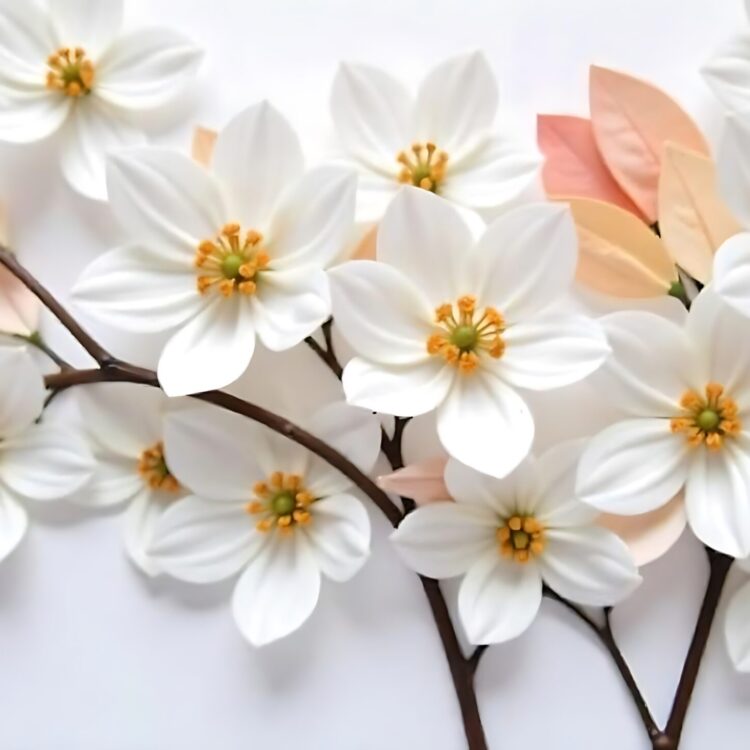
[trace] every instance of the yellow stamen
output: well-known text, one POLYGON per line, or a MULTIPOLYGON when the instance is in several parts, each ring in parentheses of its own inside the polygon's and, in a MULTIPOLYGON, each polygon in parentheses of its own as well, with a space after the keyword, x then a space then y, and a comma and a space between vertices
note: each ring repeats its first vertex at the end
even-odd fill
POLYGON ((545 548, 545 527, 533 516, 516 515, 509 518, 496 530, 496 537, 500 554, 505 558, 511 558, 517 563, 526 564, 534 557, 541 555, 545 548))
POLYGON ((411 155, 404 151, 399 152, 396 156, 396 162, 402 166, 398 175, 398 181, 405 184, 409 184, 436 193, 445 176, 448 157, 447 153, 438 149, 434 143, 428 142, 426 143, 413 143, 410 148, 411 155))
POLYGON ((46 63, 48 68, 45 79, 47 88, 73 98, 78 98, 90 93, 93 87, 95 76, 95 67, 92 61, 86 57, 84 48, 78 47, 72 50, 68 48, 62 48, 48 57, 46 63))
POLYGON ((743 428, 737 416, 739 408, 733 399, 725 395, 725 388, 720 383, 710 382, 704 387, 704 396, 693 390, 686 391, 681 397, 679 403, 685 413, 670 420, 670 428, 673 433, 683 433, 688 444, 693 448, 704 444, 710 451, 719 451, 727 438, 737 437, 743 428))
POLYGON ((179 482, 170 472, 164 457, 163 444, 160 442, 143 451, 138 462, 138 473, 150 488, 170 493, 175 493, 180 490, 179 482))
POLYGON ((266 514, 256 525, 256 529, 262 532, 269 532, 274 530, 283 535, 291 534, 297 525, 306 525, 312 522, 313 515, 310 510, 316 499, 304 486, 303 477, 299 474, 279 472, 273 472, 267 480, 255 484, 253 490, 255 498, 245 506, 250 515, 266 514))

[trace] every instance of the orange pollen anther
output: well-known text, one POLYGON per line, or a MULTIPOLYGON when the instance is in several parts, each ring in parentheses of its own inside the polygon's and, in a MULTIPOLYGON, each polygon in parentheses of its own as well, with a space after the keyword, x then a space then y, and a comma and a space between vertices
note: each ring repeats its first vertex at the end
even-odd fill
POLYGON ((445 176, 447 162, 449 157, 447 153, 438 149, 433 142, 414 143, 408 152, 403 150, 397 154, 396 160, 402 167, 398 176, 399 182, 413 185, 432 192, 437 192, 437 188, 445 176))
POLYGON ((543 553, 545 546, 545 530, 543 525, 532 516, 524 516, 518 515, 507 519, 504 525, 499 527, 496 532, 496 537, 501 555, 522 564, 527 563, 530 559, 543 553))
POLYGON ((724 387, 720 384, 712 382, 705 385, 704 396, 693 390, 686 391, 679 400, 684 414, 670 419, 670 426, 673 433, 683 433, 690 445, 696 447, 704 443, 709 450, 716 451, 721 448, 726 438, 734 438, 740 434, 742 427, 741 421, 738 416, 738 408, 735 401, 724 394, 724 387))
POLYGON ((86 57, 85 50, 79 47, 73 48, 65 47, 50 55, 46 61, 48 70, 46 76, 46 85, 48 89, 58 91, 64 95, 76 98, 89 94, 93 86, 95 75, 95 68, 93 62, 86 57))
POLYGON ((428 337, 426 347, 429 354, 442 356, 448 363, 454 365, 462 372, 467 374, 473 372, 480 363, 480 354, 484 353, 495 359, 502 357, 505 350, 505 343, 502 337, 505 327, 504 319, 496 309, 491 307, 485 308, 480 317, 477 312, 476 298, 470 295, 466 295, 459 298, 455 304, 445 303, 435 309, 435 321, 441 329, 428 337))
POLYGON ((170 472, 165 460, 164 455, 163 443, 159 442, 142 453, 138 463, 138 472, 148 486, 153 489, 174 493, 180 490, 180 486, 177 480, 170 472))
POLYGON ((267 481, 257 482, 253 488, 254 499, 245 506, 248 514, 261 517, 256 523, 256 530, 266 533, 276 529, 280 534, 289 535, 297 525, 308 525, 313 518, 308 507, 317 499, 304 487, 303 478, 297 474, 286 474, 282 472, 273 472, 267 481))
POLYGON ((270 258, 263 246, 263 236, 255 230, 248 230, 243 239, 240 224, 230 223, 225 226, 215 240, 204 240, 198 246, 195 258, 195 267, 201 271, 197 278, 197 289, 203 295, 214 289, 222 296, 229 297, 236 293, 251 295, 256 293, 260 273, 269 266, 270 258))

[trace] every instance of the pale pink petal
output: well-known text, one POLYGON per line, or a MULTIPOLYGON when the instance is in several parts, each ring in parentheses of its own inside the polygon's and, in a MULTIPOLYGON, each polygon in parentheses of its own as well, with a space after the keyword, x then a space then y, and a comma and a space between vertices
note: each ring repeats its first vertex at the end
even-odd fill
POLYGON ((418 506, 452 499, 443 477, 447 460, 443 457, 437 457, 418 463, 409 465, 390 474, 378 477, 377 482, 381 489, 414 500, 418 506))

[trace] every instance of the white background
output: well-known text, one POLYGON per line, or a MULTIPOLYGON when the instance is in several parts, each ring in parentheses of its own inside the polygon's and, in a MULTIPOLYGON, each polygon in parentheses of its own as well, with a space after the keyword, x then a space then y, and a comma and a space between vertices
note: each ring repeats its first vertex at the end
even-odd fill
MULTIPOLYGON (((353 583, 325 586, 318 610, 297 635, 260 651, 249 648, 236 631, 227 603, 232 584, 200 589, 142 578, 123 557, 117 514, 92 517, 71 507, 32 510, 35 522, 24 544, 0 567, 0 747, 4 750, 128 750, 221 748, 228 750, 460 750, 464 745, 459 716, 443 654, 416 578, 403 568, 387 544, 387 525, 376 514, 373 559, 353 583)), ((596 62, 646 77, 674 94, 715 139, 722 116, 697 71, 720 42, 745 24, 740 0, 491 0, 469 3, 456 0, 275 0, 130 0, 129 24, 167 23, 190 34, 209 51, 199 84, 174 114, 178 124, 159 124, 154 139, 187 149, 192 123, 219 127, 245 105, 269 97, 294 121, 313 162, 331 139, 326 97, 339 58, 378 63, 414 81, 444 55, 482 48, 496 69, 502 92, 501 126, 532 143, 536 112, 586 113, 587 64, 596 62)), ((636 750, 649 747, 636 714, 604 652, 567 614, 546 601, 539 619, 521 640, 489 650, 478 673, 477 690, 491 750, 593 748, 636 750)), ((108 210, 71 194, 57 172, 53 142, 22 149, 0 148, 0 185, 9 207, 13 243, 24 261, 63 298, 84 263, 118 241, 108 210)), ((700 547, 687 533, 667 557, 645 569, 645 585, 614 615, 618 635, 659 721, 665 719, 704 585, 707 570, 700 547)), ((746 748, 750 732, 750 677, 735 676, 725 655, 719 626, 710 642, 686 726, 684 750, 746 748)), ((535 402, 541 419, 540 443, 605 420, 606 405, 589 393, 584 401, 553 393, 535 402)), ((47 335, 71 355, 75 348, 51 326, 47 335)), ((137 348, 138 358, 148 364, 157 341, 137 348)), ((118 353, 133 354, 134 348, 118 341, 118 353)))

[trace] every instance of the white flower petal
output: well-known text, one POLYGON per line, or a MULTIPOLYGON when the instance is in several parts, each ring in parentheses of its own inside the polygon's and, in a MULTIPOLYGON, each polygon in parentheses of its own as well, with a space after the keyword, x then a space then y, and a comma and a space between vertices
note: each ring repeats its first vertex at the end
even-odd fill
POLYGON ((516 392, 502 381, 480 370, 467 376, 458 375, 450 393, 438 410, 437 430, 442 444, 451 456, 479 471, 497 477, 504 477, 516 467, 528 453, 534 436, 534 420, 526 404, 516 392))
POLYGON ((665 504, 674 497, 683 485, 687 476, 691 450, 684 435, 672 434, 669 419, 642 418, 623 421, 611 426, 592 438, 582 456, 578 471, 577 492, 581 500, 603 511, 626 515, 635 515, 651 511, 665 504))
POLYGON ((140 147, 126 150, 110 156, 107 163, 107 186, 110 203, 117 219, 130 236, 151 241, 160 252, 186 264, 192 264, 198 244, 202 241, 216 236, 228 219, 219 186, 213 177, 195 161, 178 152, 156 147, 140 147))
MULTIPOLYGON (((89 56, 95 58, 112 43, 121 27, 123 14, 123 0, 48 0, 50 13, 58 32, 58 37, 64 46, 73 47, 79 46, 84 48, 89 56)), ((48 54, 54 51, 49 49, 48 54)))
POLYGON ((687 390, 694 387, 694 349, 683 328, 659 315, 633 310, 612 313, 600 319, 606 333, 612 353, 595 376, 596 381, 602 383, 602 388, 618 407, 636 416, 669 416, 679 412, 679 400, 687 390))
POLYGON ((261 428, 243 417, 206 404, 198 404, 172 410, 164 417, 164 439, 166 460, 170 470, 182 485, 200 496, 219 501, 250 501, 254 483, 266 478, 265 459, 259 458, 266 445, 261 428))
POLYGON ((4 441, 0 447, 0 482, 22 497, 43 501, 63 498, 74 493, 90 480, 95 467, 89 447, 83 437, 68 430, 42 423, 31 427, 22 434, 4 441))
POLYGON ((342 381, 347 400, 351 404, 394 416, 417 416, 431 411, 441 404, 448 394, 455 375, 455 369, 436 357, 417 364, 385 366, 371 363, 364 359, 354 358, 345 367, 342 381))
POLYGON ((732 598, 726 612, 725 629, 725 637, 729 655, 736 669, 741 672, 750 673, 750 581, 737 591, 732 598))
POLYGON ((158 519, 154 528, 152 541, 146 552, 159 568, 173 577, 193 583, 210 583, 225 579, 235 574, 258 555, 271 539, 272 534, 264 534, 256 530, 252 517, 245 511, 244 503, 225 503, 189 496, 167 508, 158 519))
POLYGON ((273 249, 273 268, 286 268, 294 265, 311 264, 324 269, 343 253, 351 235, 354 221, 355 202, 357 182, 356 172, 336 167, 320 167, 309 172, 283 195, 274 215, 269 232, 273 249))
POLYGON ((458 210, 448 202, 426 190, 407 186, 401 189, 390 205, 379 226, 377 241, 377 260, 391 265, 418 284, 433 307, 448 302, 454 302, 460 295, 476 293, 474 289, 467 288, 467 255, 474 243, 472 232, 458 210))
POLYGON ((630 594, 642 582, 627 545, 612 532, 593 526, 576 528, 548 529, 546 533, 544 554, 539 558, 539 564, 544 581, 557 593, 565 598, 585 605, 600 606, 614 605, 630 594))
POLYGON ((366 225, 375 222, 379 222, 393 199, 403 185, 392 175, 386 176, 370 171, 365 168, 359 168, 358 173, 357 200, 356 207, 356 221, 360 224, 366 225))
POLYGON ((272 351, 282 351, 295 346, 321 326, 330 315, 331 307, 328 279, 324 271, 317 267, 307 266, 282 270, 274 270, 263 274, 257 291, 249 300, 253 315, 253 324, 264 345, 272 351))
POLYGON ((710 451, 701 447, 692 458, 685 489, 685 500, 688 522, 694 533, 703 543, 716 550, 738 558, 750 556, 750 437, 743 435, 735 440, 727 439, 720 450, 710 451))
POLYGON ((420 574, 439 579, 451 578, 464 574, 490 550, 498 551, 495 535, 498 525, 497 513, 483 505, 448 502, 437 502, 417 509, 405 517, 391 537, 400 555, 408 566, 420 574))
POLYGON ((14 498, 14 497, 0 486, 0 561, 4 560, 17 546, 25 534, 28 524, 28 517, 26 511, 14 498))
POLYGON ((276 536, 251 563, 237 582, 233 598, 233 609, 235 620, 242 634, 252 645, 261 646, 286 636, 299 628, 312 613, 317 603, 320 587, 320 570, 307 538, 302 534, 294 533, 288 538, 276 536))
POLYGON ((495 305, 510 325, 526 319, 560 298, 571 287, 577 261, 577 239, 571 214, 567 206, 550 203, 535 203, 513 209, 493 221, 487 228, 470 257, 460 257, 461 263, 472 267, 475 283, 473 292, 481 304, 495 305))
POLYGON ((409 146, 413 131, 411 122, 412 100, 407 90, 398 80, 379 69, 365 65, 341 63, 333 83, 331 98, 331 114, 344 148, 353 155, 378 171, 386 173, 394 179, 401 169, 396 159, 398 153, 409 146))
POLYGON ((557 388, 580 381, 599 368, 606 358, 610 350, 602 328, 597 322, 584 316, 547 313, 511 326, 502 334, 507 347, 500 360, 490 361, 490 366, 505 381, 512 385, 532 390, 547 390, 557 388))
POLYGON ((137 470, 139 464, 133 459, 110 455, 97 455, 93 476, 82 492, 77 494, 73 499, 78 505, 95 509, 111 507, 129 501, 144 491, 145 487, 144 482, 137 470))
POLYGON ((456 164, 450 159, 445 179, 440 183, 439 192, 446 199, 477 210, 497 209, 515 200, 537 177, 541 162, 539 155, 524 150, 514 143, 498 138, 492 138, 456 164))
POLYGON ((157 562, 149 555, 148 551, 152 546, 157 522, 166 509, 173 503, 180 502, 180 499, 171 494, 153 491, 148 488, 144 487, 132 501, 123 515, 123 532, 125 548, 131 560, 141 571, 150 576, 154 576, 160 573, 161 569, 157 562))
POLYGON ((151 109, 168 103, 194 78, 203 57, 203 52, 184 36, 173 30, 164 28, 137 29, 120 36, 101 59, 97 67, 96 95, 112 104, 127 109, 138 110, 151 109))
POLYGON ((750 227, 750 129, 740 116, 730 116, 726 120, 723 134, 719 146, 717 158, 717 173, 722 196, 733 213, 740 221, 744 227, 750 227))
POLYGON ((729 110, 746 111, 750 106, 750 33, 744 32, 735 36, 725 43, 713 58, 702 68, 702 72, 708 83, 716 95, 729 110))
POLYGON ((468 572, 459 589, 458 604, 460 617, 470 642, 476 645, 504 642, 517 637, 531 625, 540 607, 542 595, 542 582, 539 570, 535 563, 521 564, 502 558, 496 548, 487 552, 468 572))
POLYGON ((285 189, 298 180, 303 173, 304 162, 299 139, 289 123, 280 112, 265 101, 248 108, 238 115, 219 133, 213 155, 213 170, 226 188, 233 216, 232 221, 240 222, 248 229, 266 230, 275 206, 285 189))
POLYGON ((452 158, 459 159, 487 136, 495 118, 498 102, 498 89, 496 79, 486 58, 480 51, 447 59, 434 68, 420 85, 416 106, 417 130, 421 140, 432 141, 452 158))
POLYGON ((368 514, 362 503, 354 496, 343 494, 338 494, 316 501, 311 507, 312 521, 300 531, 308 537, 312 552, 322 573, 332 580, 342 582, 351 579, 361 568, 367 560, 370 550, 370 523, 368 514))
POLYGON ((255 333, 251 308, 247 301, 236 296, 228 299, 217 297, 172 336, 163 349, 158 366, 159 383, 168 396, 181 396, 225 387, 239 378, 249 365, 255 346, 255 333))
POLYGON ((53 95, 45 89, 6 93, 5 100, 0 110, 0 141, 15 143, 30 143, 47 137, 58 130, 66 120, 72 108, 72 97, 53 95))
POLYGON ((0 438, 6 438, 24 431, 37 419, 42 412, 45 396, 45 390, 43 378, 26 346, 12 344, 6 345, 0 343, 0 407, 0 438))
POLYGON ((63 172, 68 182, 76 191, 89 198, 96 200, 107 200, 106 164, 108 155, 123 148, 138 146, 146 142, 142 131, 119 113, 109 104, 92 96, 77 104, 63 132, 61 148, 61 161, 63 172))
POLYGON ((722 244, 714 258, 714 281, 712 288, 723 299, 744 315, 750 317, 750 233, 744 232, 731 237, 722 244))
POLYGON ((0 82, 11 81, 20 86, 37 86, 41 89, 44 85, 47 67, 46 62, 49 55, 56 51, 60 44, 48 13, 36 2, 19 2, 15 0, 3 0, 0 4, 0 82))
POLYGON ((331 293, 336 326, 356 351, 371 360, 392 364, 406 364, 422 362, 428 358, 427 341, 434 329, 432 322, 434 312, 421 292, 406 275, 383 263, 362 260, 345 263, 330 271, 331 293))
POLYGON ((523 490, 530 480, 529 475, 534 473, 533 462, 530 456, 507 476, 501 479, 479 472, 454 459, 449 459, 445 467, 444 480, 451 497, 461 504, 469 504, 493 510, 493 526, 498 527, 498 517, 506 518, 518 512, 523 490))

